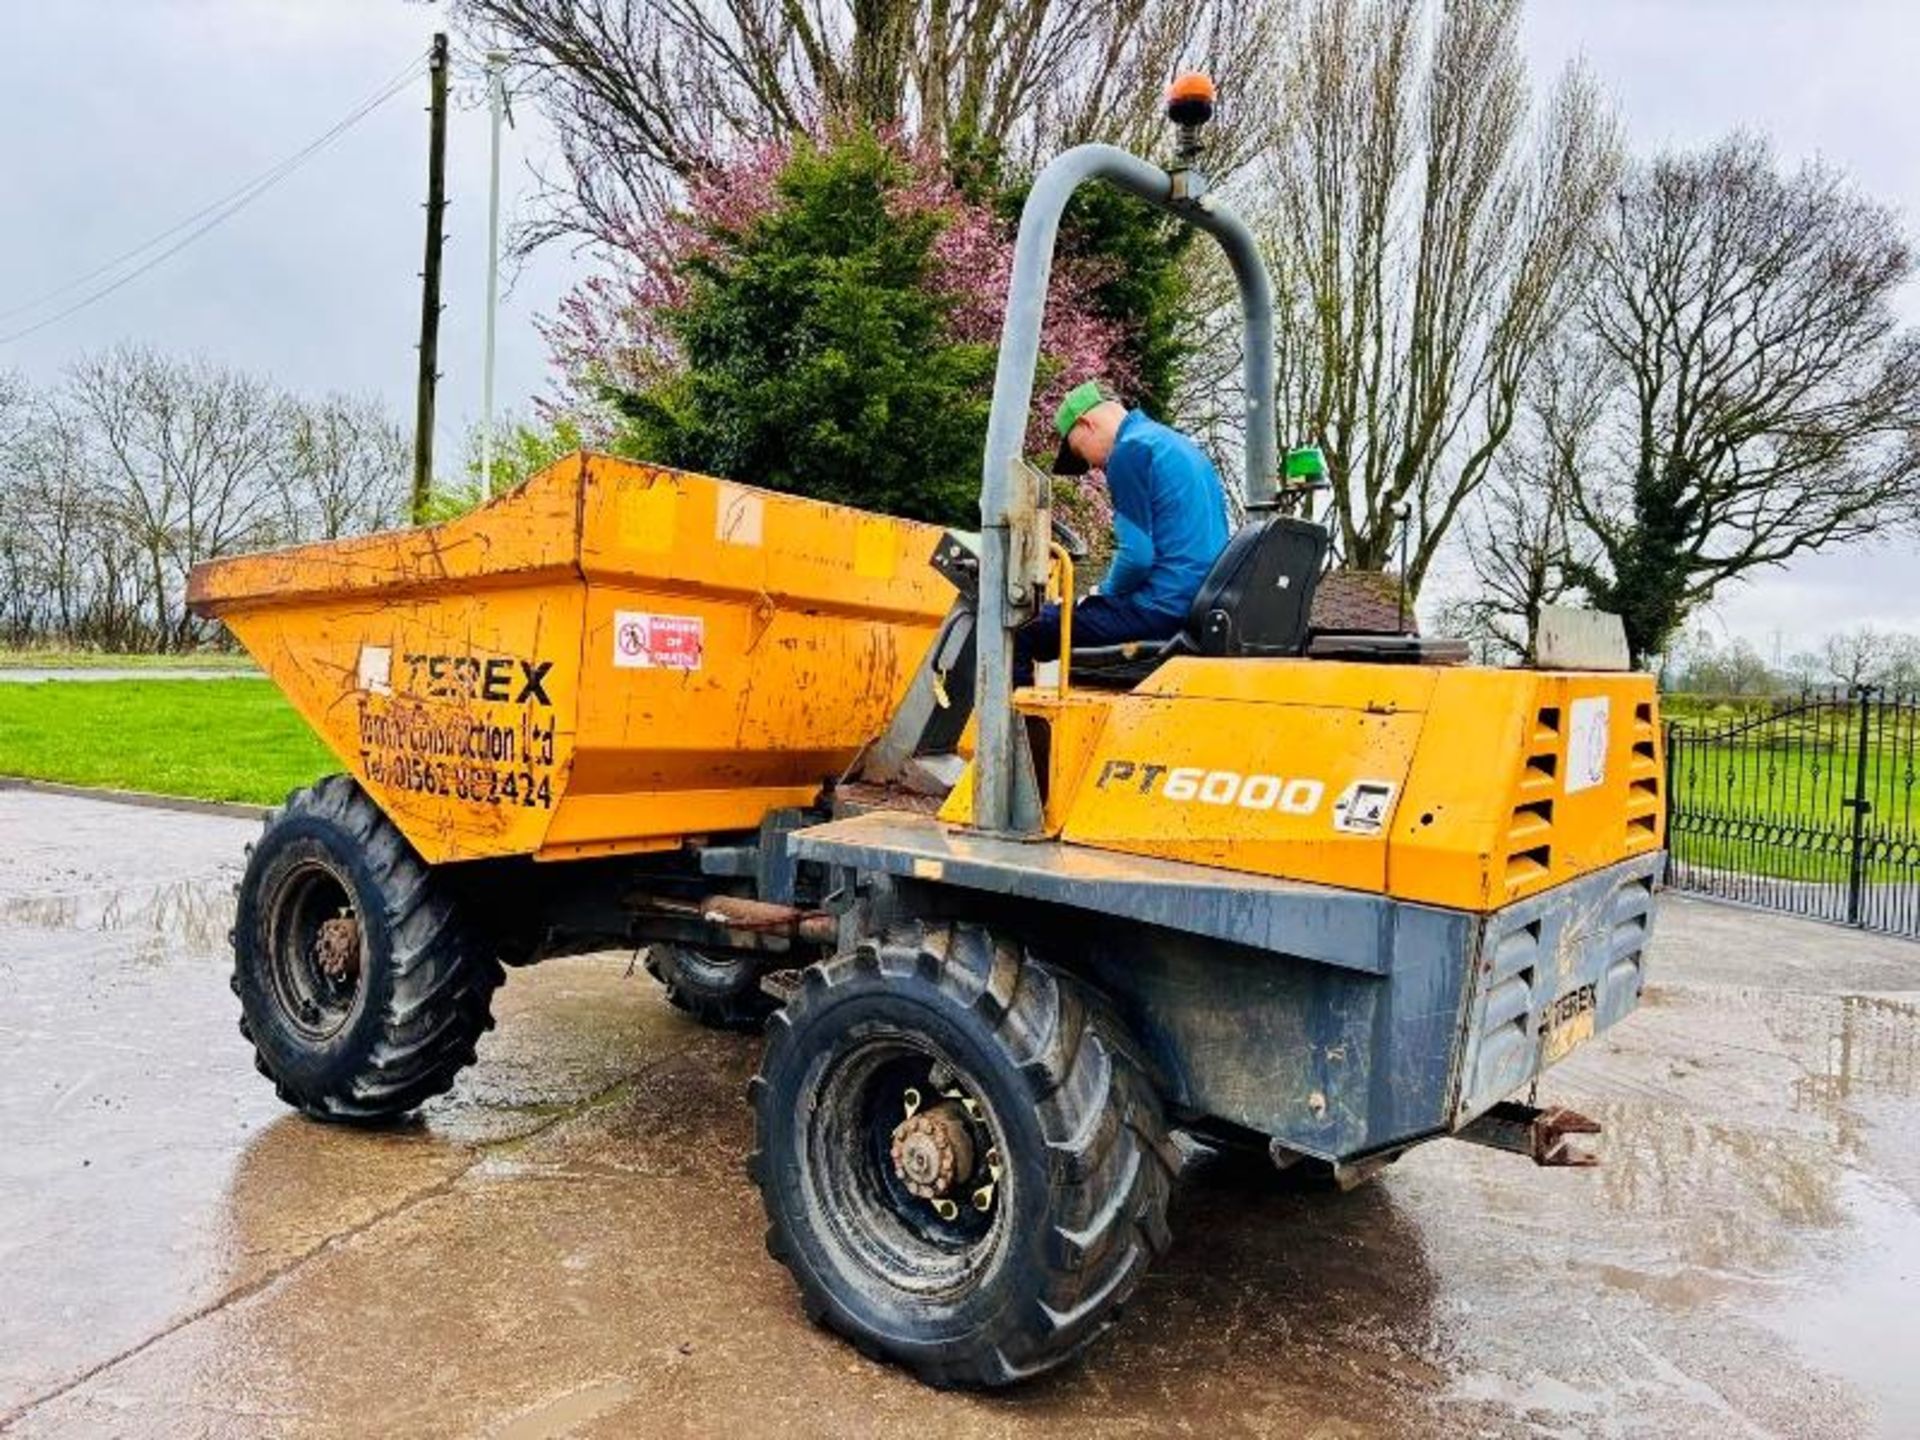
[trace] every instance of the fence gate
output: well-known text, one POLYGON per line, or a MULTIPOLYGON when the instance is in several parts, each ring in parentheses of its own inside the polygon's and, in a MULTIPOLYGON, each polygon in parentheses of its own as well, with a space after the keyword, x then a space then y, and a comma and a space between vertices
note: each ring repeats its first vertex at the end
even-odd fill
POLYGON ((1669 886, 1894 934, 1920 936, 1920 698, 1866 689, 1843 695, 1801 697, 1720 727, 1695 727, 1677 720, 1667 726, 1669 886))

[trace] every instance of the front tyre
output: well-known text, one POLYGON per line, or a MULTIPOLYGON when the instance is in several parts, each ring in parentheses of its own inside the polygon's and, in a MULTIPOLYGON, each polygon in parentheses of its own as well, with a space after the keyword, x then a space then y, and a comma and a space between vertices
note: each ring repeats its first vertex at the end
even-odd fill
POLYGON ((256 1064, 285 1102, 318 1119, 362 1122, 396 1118, 450 1087, 459 1070, 474 1059, 477 1040, 491 1025, 490 1000, 504 973, 490 946, 467 924, 444 885, 361 788, 348 776, 334 775, 289 796, 251 848, 237 901, 232 986, 242 1006, 241 1033, 255 1046, 256 1064))
POLYGON ((1119 1027, 1091 992, 984 929, 966 925, 931 929, 917 939, 867 945, 808 969, 796 996, 772 1018, 761 1071, 751 1086, 757 1146, 750 1162, 769 1220, 768 1251, 792 1272, 808 1315, 936 1385, 1000 1385, 1058 1366, 1106 1329, 1168 1237, 1165 1216, 1173 1174, 1160 1105, 1119 1027))

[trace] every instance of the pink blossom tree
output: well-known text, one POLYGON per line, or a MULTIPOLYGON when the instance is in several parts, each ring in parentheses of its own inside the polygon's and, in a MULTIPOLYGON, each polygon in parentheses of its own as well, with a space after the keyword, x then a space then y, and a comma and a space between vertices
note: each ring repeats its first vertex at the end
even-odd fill
MULTIPOLYGON (((548 404, 549 414, 572 417, 596 443, 615 443, 620 427, 607 395, 645 393, 671 383, 688 364, 675 337, 674 319, 688 302, 690 272, 697 263, 725 268, 734 247, 781 204, 779 181, 799 145, 830 146, 837 141, 801 139, 744 147, 712 166, 689 189, 684 206, 663 221, 630 226, 604 270, 569 292, 544 329, 559 377, 558 393, 548 404)), ((987 203, 960 190, 935 152, 890 135, 883 142, 897 158, 900 179, 885 197, 888 212, 906 222, 930 217, 937 223, 925 283, 943 301, 950 343, 998 346, 1012 264, 1013 227, 987 203)), ((1096 375, 1126 393, 1135 382, 1124 328, 1095 309, 1094 291, 1103 278, 1098 263, 1066 257, 1055 265, 1041 336, 1042 357, 1026 445, 1032 454, 1050 454, 1055 444, 1051 418, 1068 387, 1096 375)), ((1104 536, 1110 514, 1104 486, 1095 479, 1063 484, 1056 501, 1083 529, 1104 536)))

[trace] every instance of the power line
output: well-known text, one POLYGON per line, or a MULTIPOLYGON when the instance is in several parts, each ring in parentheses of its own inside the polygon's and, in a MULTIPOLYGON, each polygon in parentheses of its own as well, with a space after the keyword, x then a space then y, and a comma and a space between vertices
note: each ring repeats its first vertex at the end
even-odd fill
POLYGON ((350 114, 309 144, 163 231, 95 268, 26 302, 0 312, 0 321, 31 310, 114 270, 222 208, 250 200, 255 192, 270 186, 418 76, 425 60, 417 56, 405 69, 359 105, 350 114))
POLYGON ((427 67, 424 54, 328 129, 282 161, 146 241, 89 272, 24 303, 0 313, 0 320, 29 312, 110 273, 175 236, 181 237, 132 269, 44 319, 0 336, 0 346, 22 339, 79 312, 131 283, 233 216, 321 152, 334 141, 415 80, 427 67))

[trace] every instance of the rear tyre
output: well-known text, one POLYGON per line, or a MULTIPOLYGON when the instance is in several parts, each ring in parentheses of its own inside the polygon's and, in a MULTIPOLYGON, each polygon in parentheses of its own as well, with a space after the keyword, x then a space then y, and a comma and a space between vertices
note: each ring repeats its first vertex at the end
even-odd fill
POLYGON ((644 962, 649 973, 664 985, 668 1001, 705 1025, 724 1030, 758 1031, 779 1003, 761 990, 760 981, 767 967, 759 958, 698 951, 678 945, 652 945, 644 962))
POLYGON ((285 1102, 321 1120, 369 1122, 398 1117, 451 1086, 459 1070, 474 1060, 477 1040, 492 1024, 490 1000, 504 973, 493 952, 463 919, 444 885, 361 788, 348 776, 334 775, 289 796, 249 851, 232 936, 236 963, 231 984, 242 1005, 241 1032, 255 1047, 256 1064, 285 1102))
POLYGON ((749 1163, 769 1218, 768 1251, 792 1272, 808 1316, 848 1337, 864 1352, 903 1363, 932 1385, 1002 1385, 1059 1365, 1105 1331, 1169 1237, 1165 1218, 1174 1167, 1159 1103, 1122 1030, 1092 992, 982 928, 935 928, 910 941, 868 944, 805 970, 799 992, 771 1021, 761 1072, 751 1084, 757 1144, 749 1163))

